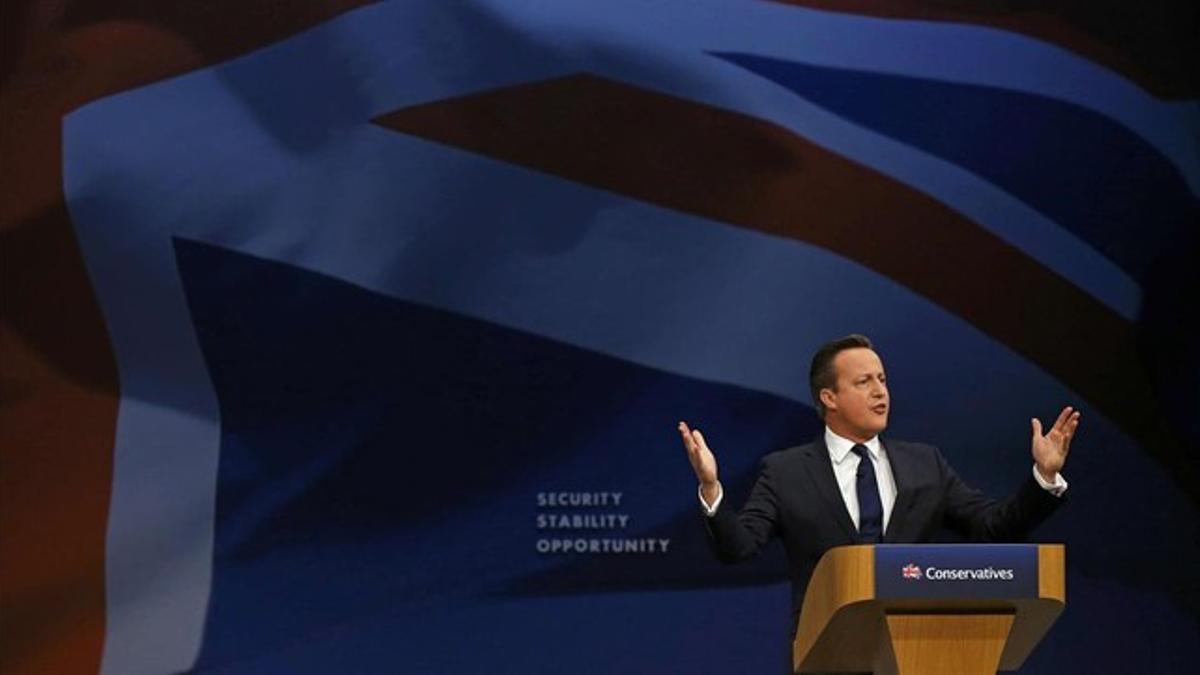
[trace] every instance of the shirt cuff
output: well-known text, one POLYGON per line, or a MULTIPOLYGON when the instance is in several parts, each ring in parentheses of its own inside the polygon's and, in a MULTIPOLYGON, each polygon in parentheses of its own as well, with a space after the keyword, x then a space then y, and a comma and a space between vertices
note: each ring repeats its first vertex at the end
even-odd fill
POLYGON ((706 516, 710 517, 714 516, 723 498, 723 489, 720 483, 718 481, 718 489, 716 498, 711 507, 704 501, 702 490, 703 490, 702 486, 698 486, 698 495, 703 510, 706 516))
POLYGON ((1040 487, 1057 497, 1061 496, 1067 490, 1068 484, 1061 474, 1056 472, 1053 483, 1045 481, 1037 469, 1036 464, 1034 464, 1032 471, 1035 479, 1040 487))

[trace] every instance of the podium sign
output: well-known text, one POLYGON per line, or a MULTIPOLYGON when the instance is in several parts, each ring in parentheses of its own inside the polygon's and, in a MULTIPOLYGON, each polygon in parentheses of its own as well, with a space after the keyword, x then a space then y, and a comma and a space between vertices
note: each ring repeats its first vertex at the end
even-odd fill
POLYGON ((977 598, 1038 598, 1038 549, 1036 545, 1012 544, 990 544, 982 545, 875 545, 875 595, 876 599, 895 598, 977 598))

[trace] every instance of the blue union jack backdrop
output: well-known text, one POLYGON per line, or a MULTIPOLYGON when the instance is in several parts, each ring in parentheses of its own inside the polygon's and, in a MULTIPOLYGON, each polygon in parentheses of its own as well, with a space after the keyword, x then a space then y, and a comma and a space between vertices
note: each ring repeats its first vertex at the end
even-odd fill
POLYGON ((1084 413, 1066 470, 1072 501, 1034 535, 1068 545, 1068 609, 1021 672, 1188 672, 1198 656, 1197 344, 1191 332, 1200 218, 1200 125, 1194 76, 1196 8, 1154 4, 1132 18, 1119 2, 1013 11, 1004 2, 498 1, 212 5, 212 12, 128 3, 110 11, 25 5, 10 21, 21 30, 55 27, 6 50, 5 169, 5 527, 5 655, 14 672, 195 673, 782 673, 792 630, 782 550, 736 568, 719 565, 704 542, 692 474, 673 427, 683 418, 706 431, 732 502, 742 501, 763 453, 809 440, 821 431, 807 389, 808 358, 822 341, 854 331, 871 335, 888 367, 895 408, 889 434, 938 444, 967 481, 1000 498, 1028 477, 1030 416, 1049 422, 1068 403, 1084 413))

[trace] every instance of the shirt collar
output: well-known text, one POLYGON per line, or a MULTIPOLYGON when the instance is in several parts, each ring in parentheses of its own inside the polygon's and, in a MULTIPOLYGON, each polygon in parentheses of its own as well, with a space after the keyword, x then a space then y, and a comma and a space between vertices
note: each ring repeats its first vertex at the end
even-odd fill
MULTIPOLYGON (((837 465, 841 464, 851 452, 856 442, 838 435, 826 425, 825 432, 825 442, 832 461, 837 465)), ((878 435, 863 443, 867 448, 874 461, 880 461, 882 450, 878 435)))

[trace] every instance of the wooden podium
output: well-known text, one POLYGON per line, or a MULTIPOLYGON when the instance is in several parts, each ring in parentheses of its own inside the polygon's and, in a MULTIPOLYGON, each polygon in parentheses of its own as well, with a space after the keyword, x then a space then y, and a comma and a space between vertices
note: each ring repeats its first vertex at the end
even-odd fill
POLYGON ((1064 566, 1065 552, 1063 545, 963 545, 910 545, 848 546, 831 549, 820 559, 807 588, 793 650, 793 668, 796 673, 871 673, 893 675, 986 675, 1019 668, 1065 606, 1064 566))

